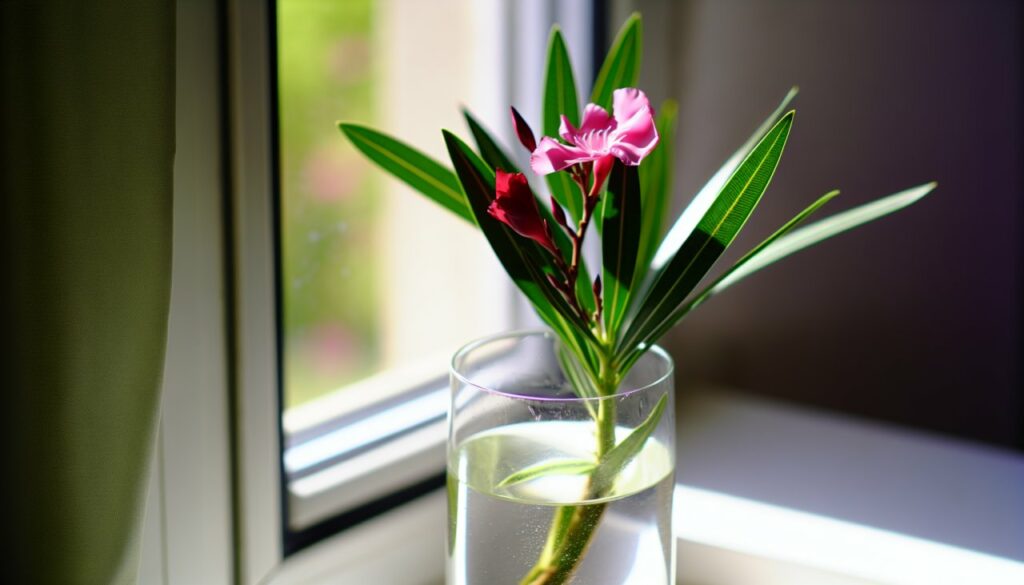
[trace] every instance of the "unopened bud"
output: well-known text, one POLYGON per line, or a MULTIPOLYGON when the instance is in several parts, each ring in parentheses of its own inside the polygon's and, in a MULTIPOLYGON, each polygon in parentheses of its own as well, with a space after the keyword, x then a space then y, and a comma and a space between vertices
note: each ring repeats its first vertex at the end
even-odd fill
POLYGON ((515 131, 521 143, 526 149, 532 153, 537 147, 535 138, 532 130, 516 109, 514 107, 510 107, 515 131))
POLYGON ((565 229, 569 229, 564 211, 554 197, 551 197, 550 204, 551 202, 552 213, 556 222, 565 229))

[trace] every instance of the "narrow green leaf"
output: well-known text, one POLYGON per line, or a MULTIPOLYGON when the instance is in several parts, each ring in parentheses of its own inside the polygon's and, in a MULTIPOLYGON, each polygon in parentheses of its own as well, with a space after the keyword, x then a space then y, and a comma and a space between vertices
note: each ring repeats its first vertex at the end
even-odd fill
MULTIPOLYGON (((551 32, 548 47, 543 106, 543 135, 556 137, 561 123, 561 115, 565 115, 574 125, 579 123, 579 105, 575 79, 571 62, 560 28, 554 26, 551 32)), ((556 172, 546 176, 545 180, 553 197, 564 209, 571 220, 570 225, 575 225, 582 216, 583 197, 575 183, 563 172, 556 172)), ((596 307, 588 272, 582 264, 576 288, 576 295, 585 310, 592 312, 596 307)), ((545 217, 554 228, 555 224, 547 211, 545 217)))
POLYGON ((520 172, 517 166, 506 152, 467 109, 463 108, 462 112, 483 160, 494 170, 501 169, 510 173, 516 173, 520 172))
POLYGON ((578 265, 578 272, 576 286, 576 296, 582 308, 589 314, 593 314, 596 310, 596 302, 593 290, 593 284, 585 260, 581 255, 578 265))
POLYGON ((561 459, 543 462, 523 469, 511 474, 498 483, 496 487, 502 488, 511 486, 543 477, 555 475, 580 475, 589 473, 597 467, 596 462, 580 459, 561 459))
POLYGON ((797 88, 793 86, 779 105, 740 148, 735 152, 696 195, 673 225, 652 259, 652 268, 659 269, 664 266, 683 242, 689 237, 697 225, 714 203, 723 186, 770 128, 775 125, 798 92, 797 88))
POLYGON ((598 73, 591 96, 590 101, 610 112, 612 108, 612 94, 615 89, 637 86, 642 58, 642 21, 639 13, 633 13, 622 26, 598 73))
POLYGON ((627 355, 655 342, 653 335, 699 282, 740 231, 768 186, 780 159, 793 122, 794 112, 791 111, 772 127, 727 181, 713 204, 700 220, 695 229, 664 267, 658 272, 653 285, 645 297, 616 350, 616 363, 621 366, 627 355))
POLYGON ((666 408, 668 395, 663 394, 644 421, 634 429, 629 435, 602 457, 599 463, 583 459, 561 459, 539 463, 511 474, 500 482, 497 487, 506 487, 543 477, 555 475, 570 475, 591 474, 591 481, 597 493, 607 493, 611 491, 618 476, 642 450, 649 438, 656 429, 666 408))
POLYGON ((609 493, 614 486, 614 482, 623 469, 641 452, 649 437, 657 427, 667 404, 668 395, 664 393, 646 419, 629 434, 623 441, 607 452, 591 475, 592 481, 598 493, 609 493))
POLYGON ((603 198, 603 227, 602 246, 603 268, 603 306, 605 325, 610 337, 615 337, 629 303, 631 285, 634 277, 642 220, 640 185, 638 167, 625 165, 616 159, 607 182, 607 191, 603 198))
POLYGON ((730 281, 735 282, 734 277, 742 278, 751 264, 748 263, 757 258, 767 248, 795 229, 820 208, 839 194, 839 190, 833 190, 818 199, 791 219, 738 260, 730 269, 726 271, 689 302, 677 309, 678 316, 674 316, 676 321, 715 294, 728 286, 730 281))
MULTIPOLYGON (((803 210, 737 261, 730 269, 726 271, 691 300, 680 306, 648 337, 657 340, 669 330, 691 311, 725 287, 721 283, 732 279, 733 275, 746 271, 749 262, 754 259, 769 246, 796 228, 822 206, 839 194, 839 190, 833 190, 820 198, 803 210)), ((629 367, 635 359, 642 355, 642 350, 635 350, 624 362, 624 367, 629 367)))
POLYGON ((573 124, 577 124, 579 119, 579 105, 573 69, 563 37, 559 28, 555 26, 551 31, 548 48, 543 109, 543 126, 544 134, 550 136, 556 136, 561 122, 561 115, 565 115, 573 124))
POLYGON ((354 146, 384 170, 467 221, 474 223, 473 214, 466 201, 455 173, 419 151, 395 139, 372 129, 357 124, 339 123, 338 127, 354 146))
POLYGON ((542 319, 547 324, 566 342, 575 344, 572 348, 582 360, 592 361, 594 357, 587 352, 587 343, 597 343, 588 328, 572 317, 571 308, 546 279, 544 268, 550 266, 546 251, 530 240, 520 236, 489 215, 486 210, 495 196, 495 179, 493 170, 463 141, 448 131, 443 131, 445 142, 463 190, 474 214, 476 221, 508 275, 526 296, 542 319))
POLYGON ((751 252, 707 291, 709 297, 759 270, 779 260, 824 240, 900 210, 916 202, 936 188, 937 183, 929 182, 834 215, 793 231, 764 244, 751 252))
MULTIPOLYGON (((687 314, 708 299, 744 278, 777 261, 829 238, 902 209, 916 202, 932 191, 938 185, 932 182, 903 191, 832 216, 799 229, 795 229, 809 216, 836 195, 838 191, 830 192, 814 203, 741 258, 735 265, 723 274, 685 305, 680 306, 650 338, 657 339, 666 332, 687 314)), ((643 353, 637 350, 623 361, 622 368, 626 369, 643 353)))
MULTIPOLYGON (((566 46, 559 28, 555 25, 551 32, 548 48, 542 116, 543 120, 542 132, 545 136, 558 137, 561 115, 565 115, 574 125, 579 123, 579 109, 577 93, 573 70, 566 46)), ((574 221, 579 221, 582 214, 582 196, 573 182, 563 171, 547 175, 546 179, 553 196, 566 210, 574 221)))
POLYGON ((637 265, 631 290, 635 292, 639 291, 651 260, 664 233, 666 220, 672 200, 673 150, 675 127, 678 111, 676 102, 668 100, 660 106, 656 121, 656 126, 660 139, 659 144, 640 166, 640 175, 642 198, 642 218, 641 237, 637 257, 637 265))

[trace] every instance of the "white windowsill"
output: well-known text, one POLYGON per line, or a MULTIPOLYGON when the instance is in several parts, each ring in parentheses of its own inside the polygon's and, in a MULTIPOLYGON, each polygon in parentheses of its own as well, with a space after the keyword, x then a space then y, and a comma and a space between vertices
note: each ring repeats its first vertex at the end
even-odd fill
POLYGON ((1011 451, 757 399, 746 395, 718 392, 696 396, 680 405, 682 415, 678 438, 678 478, 686 485, 873 527, 1024 562, 1024 456, 1011 451))
POLYGON ((370 502, 382 494, 401 490, 442 473, 445 465, 446 419, 450 396, 447 372, 436 369, 441 360, 427 360, 420 366, 391 371, 368 379, 285 413, 286 444, 284 465, 288 478, 289 527, 294 530, 302 530, 339 513, 370 502))
MULTIPOLYGON (((843 579, 834 583, 880 583, 896 585, 984 583, 988 585, 1024 584, 1024 455, 980 445, 755 399, 744 395, 718 392, 699 395, 682 403, 678 442, 677 534, 684 541, 753 558, 776 561, 774 569, 786 574, 796 567, 843 579)), ((772 567, 761 565, 756 583, 824 583, 823 577, 772 579, 772 567)), ((690 574, 681 556, 680 575, 692 579, 705 562, 691 554, 690 574)))
POLYGON ((349 510, 371 501, 382 494, 400 490, 441 473, 444 468, 445 418, 448 406, 448 387, 446 373, 436 371, 436 363, 433 370, 403 370, 374 377, 286 413, 285 430, 289 437, 303 437, 298 442, 288 438, 283 457, 288 480, 287 491, 290 529, 297 530, 307 528, 344 510, 349 510), (331 420, 342 420, 346 417, 359 417, 356 421, 331 427, 331 420), (376 397, 376 400, 352 400, 352 397, 376 397))
MULTIPOLYGON (((763 401, 737 394, 709 393, 681 402, 676 523, 679 539, 679 583, 727 583, 845 585, 887 584, 896 585, 980 583, 995 585, 1024 583, 1024 468, 1024 458, 1019 454, 763 401)), ((429 585, 443 582, 444 494, 434 493, 314 546, 290 558, 272 583, 284 585, 300 583, 359 582, 360 576, 386 570, 392 585, 429 585)))

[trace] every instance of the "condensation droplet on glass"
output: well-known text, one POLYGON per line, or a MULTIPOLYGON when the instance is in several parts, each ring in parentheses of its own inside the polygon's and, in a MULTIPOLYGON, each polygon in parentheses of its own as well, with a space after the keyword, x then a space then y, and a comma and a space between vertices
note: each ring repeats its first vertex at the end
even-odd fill
POLYGON ((337 221, 335 228, 338 233, 344 233, 346 232, 348 228, 348 224, 347 223, 343 221, 339 221, 338 223, 337 221))
POLYGON ((323 237, 320 231, 316 230, 313 230, 307 233, 307 241, 311 243, 315 243, 320 241, 323 237))

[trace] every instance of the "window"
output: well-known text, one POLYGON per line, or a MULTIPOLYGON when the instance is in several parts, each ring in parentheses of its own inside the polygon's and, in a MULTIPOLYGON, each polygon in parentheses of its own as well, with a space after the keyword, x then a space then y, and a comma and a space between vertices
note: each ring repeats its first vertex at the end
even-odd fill
MULTIPOLYGON (((284 406, 287 411, 340 391, 358 381, 420 363, 442 363, 458 343, 503 327, 509 297, 490 258, 482 252, 472 229, 380 172, 338 132, 336 120, 356 121, 385 130, 444 160, 438 125, 460 128, 459 101, 469 99, 468 107, 491 115, 502 96, 497 80, 503 69, 495 40, 480 40, 467 52, 465 40, 476 16, 489 10, 465 5, 453 13, 415 2, 318 2, 283 0, 277 3, 277 76, 280 198, 279 216, 284 395, 284 406), (452 35, 432 34, 440 27, 453 31, 452 35)), ((323 410, 322 402, 305 410, 323 410)))
POLYGON ((374 111, 376 54, 372 49, 374 16, 370 0, 358 0, 342 3, 281 1, 277 4, 278 121, 279 151, 281 283, 283 331, 284 406, 287 410, 373 373, 381 359, 380 254, 374 253, 382 208, 378 181, 371 180, 368 166, 338 136, 329 120, 336 118, 372 120, 374 111))
POLYGON ((384 130, 443 160, 438 124, 460 127, 458 103, 469 95, 468 108, 485 109, 499 101, 503 68, 497 37, 467 41, 475 19, 494 17, 489 7, 454 3, 450 12, 430 3, 357 1, 344 3, 280 0, 276 13, 277 72, 279 287, 285 491, 285 555, 400 502, 442 485, 447 358, 461 342, 506 327, 511 297, 497 267, 470 227, 384 175, 349 144, 334 125, 337 119, 358 121, 384 130), (435 35, 441 27, 454 34, 435 35))

